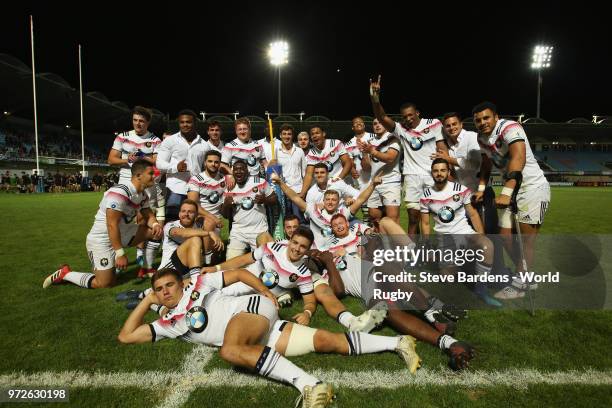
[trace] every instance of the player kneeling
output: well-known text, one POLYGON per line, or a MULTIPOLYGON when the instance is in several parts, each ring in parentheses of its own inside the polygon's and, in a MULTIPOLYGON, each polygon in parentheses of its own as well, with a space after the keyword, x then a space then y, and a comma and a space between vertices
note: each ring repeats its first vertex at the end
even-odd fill
POLYGON ((167 338, 180 338, 186 341, 220 347, 220 357, 234 365, 251 369, 263 376, 290 384, 299 390, 303 398, 303 407, 326 407, 334 396, 332 386, 307 373, 284 357, 301 355, 311 352, 333 352, 348 355, 353 355, 396 350, 406 362, 412 373, 418 365, 419 359, 414 349, 414 340, 411 336, 388 337, 359 333, 336 334, 278 320, 276 298, 257 277, 245 270, 236 270, 195 275, 185 285, 179 272, 173 269, 159 269, 152 278, 152 290, 128 317, 118 337, 119 341, 125 344, 154 342, 167 338), (235 297, 225 295, 220 289, 237 281, 252 287, 258 294, 235 297), (150 324, 145 324, 143 320, 152 303, 163 304, 169 310, 164 316, 150 324))
POLYGON ((71 271, 68 265, 64 265, 58 270, 46 278, 43 283, 43 288, 66 281, 84 288, 105 288, 113 286, 116 280, 115 267, 120 270, 127 268, 128 262, 124 247, 133 246, 146 240, 157 240, 161 238, 162 229, 155 216, 149 207, 149 196, 144 192, 146 188, 153 186, 154 182, 154 166, 145 160, 138 160, 131 165, 132 180, 112 187, 105 193, 101 202, 92 227, 87 237, 86 244, 87 249, 94 273, 85 273, 71 271), (142 216, 144 222, 140 224, 131 223, 139 211, 142 216))

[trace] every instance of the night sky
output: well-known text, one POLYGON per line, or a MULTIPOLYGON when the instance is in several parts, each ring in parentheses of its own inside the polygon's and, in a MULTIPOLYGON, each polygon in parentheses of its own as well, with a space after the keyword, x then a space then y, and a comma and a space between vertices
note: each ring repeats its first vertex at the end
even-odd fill
POLYGON ((515 3, 503 12, 492 8, 493 2, 459 12, 439 1, 402 8, 393 3, 373 2, 370 7, 351 5, 329 7, 311 2, 270 4, 257 2, 258 7, 226 2, 201 2, 198 7, 170 1, 162 6, 143 1, 140 8, 106 2, 101 7, 86 5, 81 13, 57 1, 49 5, 3 10, 0 16, 1 52, 11 54, 30 66, 29 14, 34 14, 37 72, 54 72, 78 88, 77 44, 83 44, 84 91, 100 91, 113 101, 120 100, 130 105, 143 104, 174 116, 181 108, 218 112, 239 111, 243 114, 263 116, 264 110, 277 111, 277 77, 265 54, 269 42, 281 37, 290 43, 290 62, 282 70, 283 111, 327 116, 333 119, 348 119, 357 114, 371 115, 367 80, 380 72, 383 77, 383 103, 388 113, 396 113, 401 102, 416 101, 424 117, 437 116, 452 110, 468 115, 473 105, 485 99, 496 102, 501 113, 535 115, 537 76, 530 68, 532 47, 540 42, 555 46, 552 67, 543 74, 542 117, 552 122, 600 114, 612 115, 612 62, 612 31, 608 13, 601 6, 575 5, 581 9, 559 8, 553 10, 515 3))

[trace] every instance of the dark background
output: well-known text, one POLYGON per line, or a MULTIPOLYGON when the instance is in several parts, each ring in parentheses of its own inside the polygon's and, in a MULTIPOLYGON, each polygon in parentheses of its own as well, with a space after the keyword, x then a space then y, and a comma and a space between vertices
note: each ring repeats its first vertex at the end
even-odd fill
POLYGON ((32 6, 22 3, 11 5, 0 13, 1 52, 11 54, 30 66, 29 14, 34 14, 37 72, 55 72, 78 89, 77 43, 83 45, 84 91, 101 91, 111 100, 122 100, 130 106, 141 104, 174 116, 182 108, 215 112, 239 111, 244 114, 263 116, 264 110, 277 111, 277 74, 265 55, 268 44, 281 36, 290 43, 289 64, 282 69, 283 113, 305 111, 307 116, 322 115, 335 119, 349 119, 355 114, 372 114, 368 96, 368 79, 378 73, 383 75, 383 103, 389 113, 397 112, 400 102, 415 101, 426 118, 454 110, 468 116, 473 105, 483 100, 493 100, 505 115, 524 113, 535 117, 537 74, 530 68, 532 48, 539 42, 555 46, 551 68, 543 72, 542 117, 549 121, 565 121, 572 118, 612 114, 610 71, 612 47, 609 13, 600 5, 576 4, 572 7, 537 7, 527 3, 502 3, 508 7, 498 10, 490 3, 455 8, 439 2, 405 4, 376 2, 366 6, 344 3, 329 5, 313 2, 245 5, 227 2, 202 2, 197 5, 169 2, 161 4, 149 2, 127 7, 127 3, 54 3, 32 6))

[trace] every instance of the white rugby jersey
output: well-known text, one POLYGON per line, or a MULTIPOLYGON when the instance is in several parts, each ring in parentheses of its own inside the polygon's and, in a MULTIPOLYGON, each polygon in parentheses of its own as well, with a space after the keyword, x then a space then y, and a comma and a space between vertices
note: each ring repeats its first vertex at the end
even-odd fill
MULTIPOLYGON (((112 149, 121 152, 121 159, 127 159, 130 154, 134 153, 145 156, 151 156, 154 154, 157 147, 162 141, 152 133, 148 131, 143 137, 136 134, 135 130, 130 131, 121 133, 117 135, 113 142, 112 149)), ((131 163, 128 163, 121 165, 119 175, 121 179, 131 179, 131 163)))
POLYGON ((370 227, 364 223, 358 222, 349 227, 348 234, 344 237, 340 238, 334 235, 331 236, 322 250, 333 252, 340 250, 342 247, 348 255, 354 255, 359 256, 358 248, 361 244, 362 237, 370 227))
POLYGON ((335 139, 326 139, 322 150, 320 150, 314 146, 310 149, 306 157, 307 161, 307 165, 311 165, 313 166, 319 163, 325 163, 328 169, 330 178, 331 177, 339 176, 342 170, 342 163, 340 159, 342 155, 347 154, 344 144, 340 141, 335 139))
POLYGON ((313 203, 307 203, 306 210, 304 213, 305 217, 310 220, 310 228, 314 236, 314 245, 318 248, 324 247, 328 239, 332 236, 331 219, 336 213, 341 213, 349 220, 353 215, 347 207, 340 206, 334 213, 328 213, 327 210, 318 208, 317 204, 313 203))
POLYGON ((233 197, 233 221, 232 228, 241 230, 247 232, 254 232, 268 230, 265 206, 264 204, 256 204, 254 200, 256 195, 262 193, 266 197, 274 193, 265 179, 258 176, 250 176, 242 187, 237 183, 231 191, 225 191, 224 195, 233 197))
MULTIPOLYGON (((400 154, 398 154, 395 160, 390 163, 386 163, 379 160, 370 155, 371 168, 371 174, 374 175, 383 168, 382 179, 382 184, 401 183, 401 175, 399 166, 400 154)), ((386 132, 379 138, 375 136, 369 140, 369 144, 373 146, 379 152, 386 153, 391 149, 401 152, 400 144, 397 138, 386 132)))
POLYGON ((463 128, 457 138, 457 143, 451 146, 449 142, 449 155, 457 159, 458 165, 454 167, 457 177, 459 183, 468 187, 473 191, 476 191, 480 180, 475 176, 479 173, 481 162, 481 150, 478 141, 477 132, 467 131, 463 128))
POLYGON ((423 192, 423 196, 420 200, 420 211, 423 213, 432 213, 434 216, 434 229, 436 233, 449 234, 462 234, 474 229, 469 226, 465 209, 465 204, 470 204, 470 200, 472 193, 468 188, 460 184, 450 181, 449 180, 441 191, 437 191, 433 188, 426 188, 423 192))
POLYGON ((522 126, 518 123, 510 120, 500 119, 489 136, 478 134, 478 141, 484 153, 491 159, 495 166, 507 172, 507 166, 510 158, 509 151, 509 145, 518 141, 524 141, 526 149, 526 158, 525 165, 522 171, 523 180, 520 191, 524 191, 548 183, 532 152, 529 142, 522 126))
POLYGON ((211 177, 205 170, 203 172, 190 178, 188 185, 188 192, 198 192, 200 205, 203 209, 218 217, 221 216, 220 210, 223 202, 223 197, 226 185, 224 176, 218 171, 216 177, 211 177))
POLYGON ((225 163, 231 167, 237 159, 242 159, 247 163, 249 174, 253 176, 260 174, 260 162, 265 159, 263 149, 258 142, 251 139, 248 143, 243 143, 238 137, 223 146, 221 162, 225 163))
POLYGON ((304 257, 294 263, 288 259, 287 252, 288 245, 286 240, 285 241, 269 242, 257 248, 253 253, 253 257, 256 263, 246 268, 257 276, 266 271, 276 271, 279 277, 278 282, 273 286, 269 287, 270 291, 277 296, 283 293, 285 289, 290 289, 297 288, 302 295, 312 293, 314 290, 310 271, 304 263, 304 257))
MULTIPOLYGON (((347 152, 354 162, 356 170, 360 175, 358 181, 360 186, 364 186, 368 184, 370 180, 371 176, 375 172, 367 171, 363 171, 361 162, 363 154, 359 149, 357 143, 358 138, 355 136, 345 144, 345 148, 347 152)), ((365 132, 359 139, 364 142, 368 142, 376 136, 369 132, 365 132)), ((352 177, 350 174, 346 177, 352 177)))
POLYGON ((327 185, 325 189, 321 189, 316 182, 312 185, 308 191, 305 199, 306 203, 319 203, 323 202, 324 196, 325 191, 329 190, 333 190, 337 191, 340 195, 340 200, 347 196, 355 198, 359 197, 360 191, 349 185, 341 179, 334 177, 328 179, 327 185))
POLYGON ((106 210, 110 209, 123 213, 119 223, 120 232, 123 234, 125 226, 133 221, 140 209, 145 208, 149 208, 149 198, 146 192, 138 193, 131 181, 124 184, 117 184, 106 191, 100 203, 99 208, 95 216, 94 223, 90 231, 89 235, 103 244, 110 244, 107 227, 106 210))
POLYGON ((172 255, 180 245, 184 242, 183 238, 176 236, 174 237, 170 236, 170 231, 174 228, 186 228, 180 223, 180 219, 164 224, 163 234, 162 259, 159 267, 164 266, 169 263, 172 255))
POLYGON ((233 314, 230 310, 227 314, 207 313, 206 309, 210 309, 215 301, 226 298, 218 291, 224 287, 223 272, 217 272, 192 276, 189 284, 185 285, 181 299, 176 307, 170 310, 163 316, 150 324, 154 342, 167 338, 179 338, 188 342, 217 346, 222 346, 225 329, 233 314), (203 310, 205 314, 203 326, 194 329, 189 325, 194 312, 203 310))
POLYGON ((400 123, 396 121, 395 128, 392 133, 400 139, 404 151, 402 175, 430 175, 431 160, 430 156, 436 152, 436 142, 444 139, 442 132, 442 123, 437 119, 429 119, 421 118, 418 126, 414 129, 407 129, 400 123))
POLYGON ((222 153, 222 150, 224 146, 224 142, 221 140, 219 140, 219 144, 218 145, 214 145, 210 140, 208 140, 208 144, 209 144, 211 150, 214 150, 220 152, 218 153, 222 153))

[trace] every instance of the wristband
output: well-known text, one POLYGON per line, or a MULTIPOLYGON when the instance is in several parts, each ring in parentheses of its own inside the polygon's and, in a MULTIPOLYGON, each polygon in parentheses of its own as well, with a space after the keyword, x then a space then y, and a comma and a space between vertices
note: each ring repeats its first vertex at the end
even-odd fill
POLYGON ((479 184, 478 186, 478 190, 476 191, 480 192, 484 192, 486 188, 486 185, 483 184, 479 184))
POLYGON ((513 193, 514 189, 508 187, 504 187, 501 192, 501 195, 505 195, 511 197, 513 193))
POLYGON ((215 266, 216 271, 221 271, 221 269, 220 264, 219 264, 215 266))
POLYGON ((119 248, 121 249, 115 250, 115 256, 116 258, 120 257, 125 256, 125 252, 124 248, 119 248))
POLYGON ((312 318, 312 312, 309 310, 305 310, 303 311, 309 315, 309 318, 312 318))

